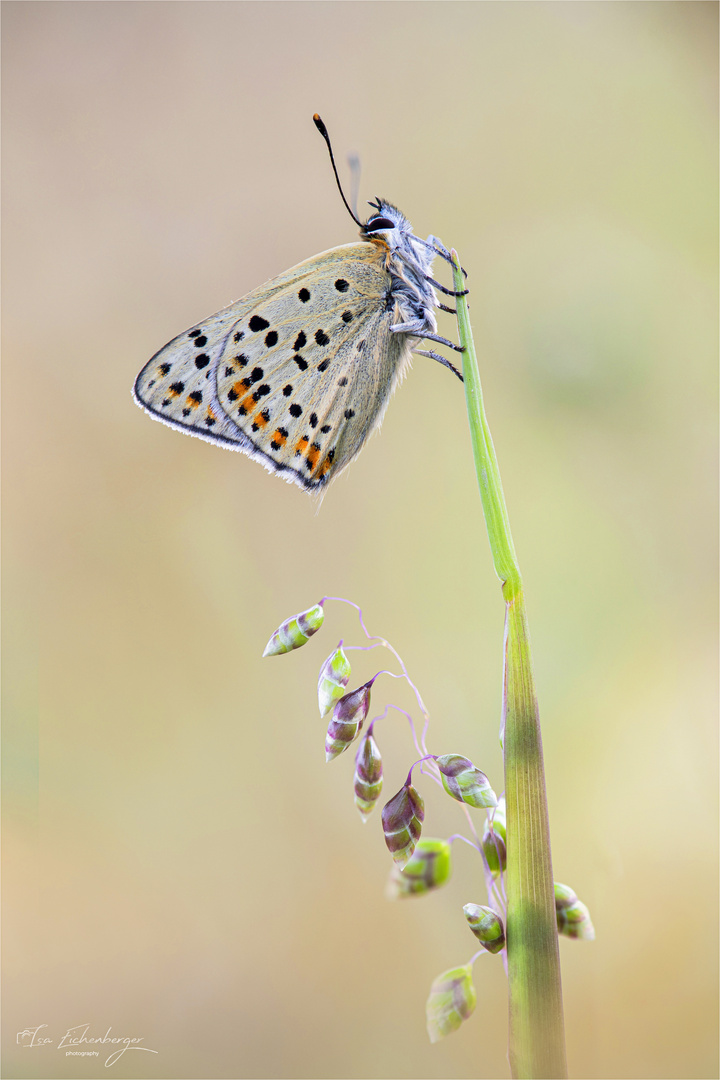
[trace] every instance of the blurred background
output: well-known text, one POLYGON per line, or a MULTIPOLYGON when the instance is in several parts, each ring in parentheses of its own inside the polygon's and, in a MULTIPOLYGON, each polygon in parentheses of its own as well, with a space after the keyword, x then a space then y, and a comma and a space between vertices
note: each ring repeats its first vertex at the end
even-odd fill
MULTIPOLYGON (((506 1077, 506 982, 499 959, 476 962, 477 1012, 456 1035, 430 1048, 423 1009, 432 978, 474 952, 461 905, 485 900, 478 859, 456 844, 453 881, 431 897, 392 904, 383 897, 389 865, 377 811, 364 828, 353 804, 351 753, 326 767, 315 695, 317 669, 338 639, 361 642, 352 609, 330 605, 324 630, 298 653, 260 660, 277 623, 329 593, 361 603, 370 630, 394 643, 431 710, 430 750, 466 753, 503 788, 499 743, 503 607, 481 516, 461 386, 439 365, 420 357, 359 460, 331 487, 321 507, 253 462, 155 424, 131 402, 131 383, 150 355, 183 329, 304 258, 356 238, 310 116, 317 110, 328 124, 344 178, 349 150, 362 156, 361 203, 379 194, 397 203, 422 237, 431 232, 457 248, 469 273, 476 346, 527 596, 544 737, 555 871, 590 907, 598 938, 592 945, 561 940, 570 1075, 578 1077, 717 1077, 716 416, 717 304, 717 5, 713 3, 4 3, 3 8, 4 256, 5 1076, 105 1077, 105 1058, 69 1058, 57 1044, 69 1027, 138 1039, 158 1053, 127 1052, 111 1069, 114 1077, 506 1077), (50 1046, 17 1047, 15 1033, 41 1024, 50 1046)), ((404 719, 379 724, 387 797, 398 790, 415 756, 404 719)), ((462 813, 422 779, 428 836, 463 830, 462 813)), ((377 682, 373 705, 413 706, 408 689, 388 678, 377 682)), ((355 654, 354 686, 386 663, 375 654, 355 654)))

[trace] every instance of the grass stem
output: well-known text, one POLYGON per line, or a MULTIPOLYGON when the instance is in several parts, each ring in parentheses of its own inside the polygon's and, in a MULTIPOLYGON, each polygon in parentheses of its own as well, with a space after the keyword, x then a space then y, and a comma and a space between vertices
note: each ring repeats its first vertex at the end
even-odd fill
MULTIPOLYGON (((506 607, 504 665, 503 719, 507 825, 507 951, 509 994, 509 1056, 513 1078, 563 1078, 567 1076, 561 982, 547 804, 539 714, 534 685, 523 586, 512 539, 496 456, 487 422, 466 297, 456 297, 460 342, 463 347, 463 374, 474 459, 495 571, 500 579, 506 607)), ((455 289, 460 293, 465 287, 456 252, 452 252, 455 289)))

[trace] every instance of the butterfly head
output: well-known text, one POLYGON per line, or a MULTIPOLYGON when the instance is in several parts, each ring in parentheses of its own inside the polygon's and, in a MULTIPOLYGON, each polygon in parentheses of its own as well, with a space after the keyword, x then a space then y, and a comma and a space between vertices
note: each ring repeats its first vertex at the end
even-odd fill
POLYGON ((415 264, 421 272, 429 271, 433 261, 434 253, 428 244, 419 239, 414 235, 411 223, 394 205, 382 199, 378 198, 368 204, 375 210, 361 227, 360 234, 364 240, 385 245, 391 255, 399 255, 415 264))
POLYGON ((361 227, 361 235, 365 238, 372 234, 389 233, 397 229, 402 230, 404 225, 405 231, 411 231, 409 222, 396 207, 384 200, 379 198, 368 204, 375 210, 361 227))
POLYGON ((379 198, 368 204, 375 210, 361 226, 361 235, 363 239, 380 238, 392 248, 397 246, 399 239, 412 235, 412 226, 406 217, 392 204, 379 198))

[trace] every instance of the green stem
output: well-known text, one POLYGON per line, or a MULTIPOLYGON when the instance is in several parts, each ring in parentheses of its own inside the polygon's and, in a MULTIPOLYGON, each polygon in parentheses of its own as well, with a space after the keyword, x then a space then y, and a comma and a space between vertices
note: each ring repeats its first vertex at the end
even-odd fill
MULTIPOLYGON (((565 1078, 566 1072, 562 996, 546 793, 540 728, 521 575, 517 563, 494 447, 485 414, 466 297, 457 297, 457 308, 460 342, 464 347, 463 372, 470 429, 477 475, 495 570, 501 581, 506 604, 503 715, 507 827, 507 947, 509 994, 509 1057, 514 1078, 565 1078)), ((457 256, 453 251, 455 289, 462 292, 464 284, 457 256)))

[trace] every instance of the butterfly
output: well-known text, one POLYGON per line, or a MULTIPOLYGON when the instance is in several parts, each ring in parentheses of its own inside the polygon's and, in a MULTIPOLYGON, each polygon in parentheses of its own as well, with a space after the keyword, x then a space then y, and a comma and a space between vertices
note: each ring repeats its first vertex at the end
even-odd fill
POLYGON ((451 262, 450 252, 434 237, 416 238, 406 217, 383 198, 370 203, 374 213, 362 224, 344 197, 326 127, 317 115, 312 118, 326 141, 342 201, 360 229, 361 241, 332 248, 286 271, 173 339, 144 366, 134 385, 134 400, 154 418, 188 433, 245 453, 273 472, 311 492, 320 490, 356 458, 371 433, 380 426, 390 397, 405 374, 413 351, 437 360, 463 378, 446 357, 415 347, 425 338, 462 352, 460 347, 438 335, 434 308, 455 312, 438 302, 435 290, 454 296, 458 294, 433 280, 431 270, 436 254, 451 262))

